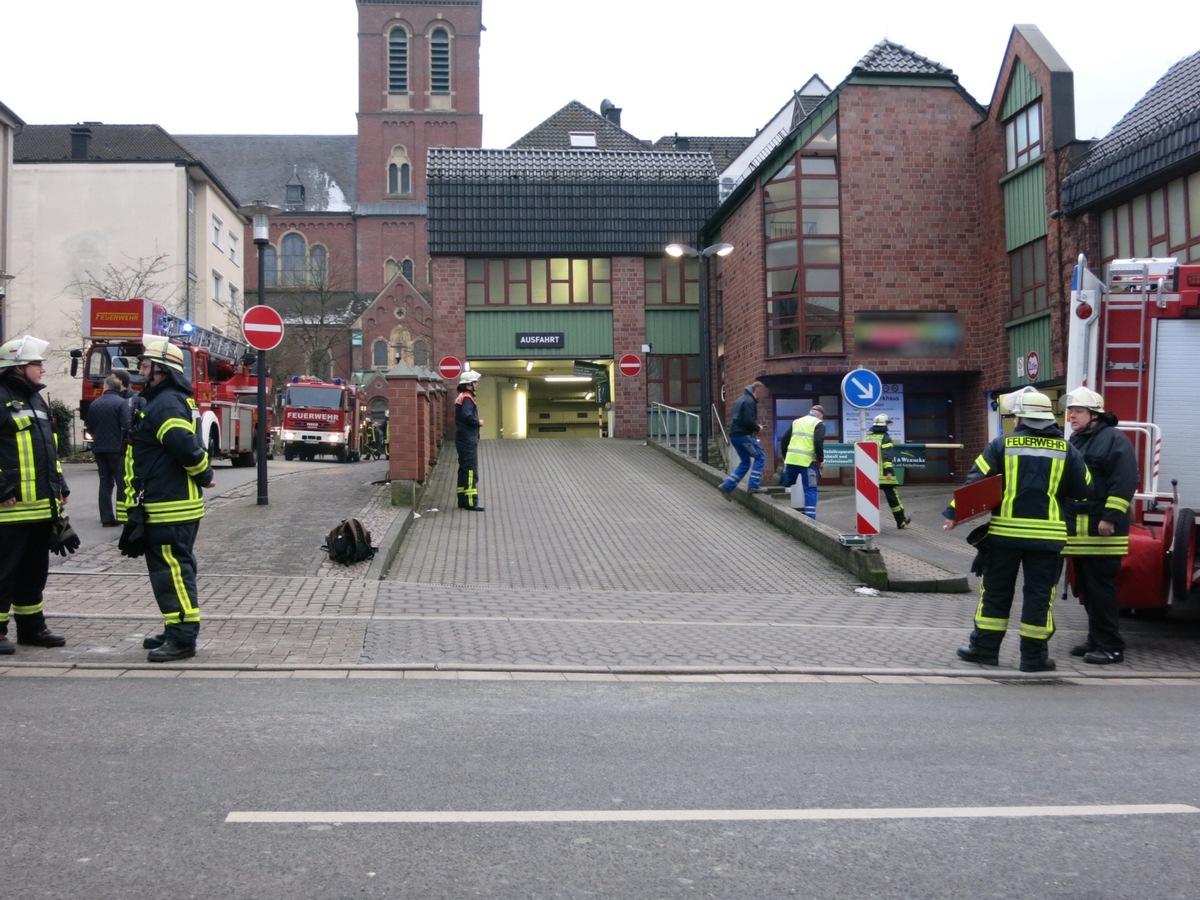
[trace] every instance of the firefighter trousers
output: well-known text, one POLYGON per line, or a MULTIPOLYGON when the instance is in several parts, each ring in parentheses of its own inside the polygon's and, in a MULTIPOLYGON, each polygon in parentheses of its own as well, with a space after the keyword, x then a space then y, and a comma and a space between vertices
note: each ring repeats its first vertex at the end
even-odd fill
POLYGON ((478 504, 478 442, 462 439, 456 439, 456 448, 458 457, 457 504, 459 508, 474 509, 478 504))
POLYGON ((193 551, 200 520, 194 521, 170 524, 147 524, 146 529, 146 556, 148 573, 156 601, 163 616, 164 630, 168 638, 181 645, 194 646, 200 627, 200 613, 198 603, 196 558, 193 551))
POLYGON ((1062 563, 1059 550, 1045 550, 1011 546, 993 541, 988 551, 986 564, 980 587, 981 598, 975 617, 976 634, 991 639, 982 642, 990 646, 993 640, 997 648, 1007 628, 1018 574, 1023 575, 1023 599, 1019 633, 1022 638, 1047 642, 1055 631, 1052 608, 1062 563))
POLYGON ((0 547, 4 548, 0 556, 0 636, 7 635, 10 612, 16 623, 19 634, 36 634, 46 628, 42 607, 42 599, 48 575, 51 521, 38 521, 0 525, 0 547))
POLYGON ((1121 556, 1074 556, 1072 560, 1074 572, 1075 592, 1082 600, 1089 620, 1088 641, 1101 650, 1111 652, 1122 652, 1125 645, 1119 629, 1120 612, 1116 580, 1121 563, 1121 556))
POLYGON ((880 487, 888 503, 889 508, 893 515, 897 525, 902 527, 906 519, 904 508, 899 496, 896 485, 890 484, 881 484, 880 487))

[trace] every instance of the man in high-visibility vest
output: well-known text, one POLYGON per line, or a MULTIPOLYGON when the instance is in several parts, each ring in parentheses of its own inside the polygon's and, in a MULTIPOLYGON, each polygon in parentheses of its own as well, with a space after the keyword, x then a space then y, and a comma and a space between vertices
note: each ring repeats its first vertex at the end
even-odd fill
POLYGON ((899 529, 905 529, 912 521, 906 514, 897 490, 898 480, 895 473, 894 460, 894 444, 887 428, 893 421, 885 414, 881 413, 874 417, 872 427, 865 439, 880 442, 880 487, 884 494, 899 529))
MULTIPOLYGON (((1023 575, 1023 600, 1020 624, 1020 672, 1050 672, 1057 667, 1046 651, 1055 629, 1052 609, 1067 533, 1064 511, 1072 501, 1087 499, 1090 479, 1082 454, 1063 437, 1048 397, 1030 388, 1001 397, 1001 412, 1017 417, 1015 431, 992 440, 972 465, 966 484, 998 473, 1004 480, 1002 499, 988 524, 984 568, 980 583, 980 598, 969 643, 956 651, 959 659, 995 667, 1008 624, 1018 574, 1023 575)), ((946 531, 955 528, 954 502, 944 511, 946 531)))
POLYGON ((1069 652, 1094 666, 1123 662, 1125 644, 1119 630, 1120 612, 1116 581, 1122 558, 1129 553, 1130 507, 1137 486, 1138 472, 1135 449, 1126 434, 1115 427, 1118 421, 1115 415, 1105 410, 1103 396, 1085 387, 1080 387, 1064 395, 1061 402, 1073 431, 1069 442, 1081 451, 1092 476, 1091 492, 1088 501, 1072 505, 1067 520, 1068 536, 1064 555, 1072 557, 1075 593, 1081 598, 1088 616, 1089 626, 1086 641, 1072 648, 1069 652))
POLYGON ((823 469, 825 429, 824 421, 825 411, 821 405, 813 405, 808 414, 795 420, 781 437, 780 447, 784 454, 785 464, 782 482, 785 486, 792 486, 800 479, 803 486, 804 498, 804 514, 815 521, 818 498, 817 484, 820 473, 823 469))

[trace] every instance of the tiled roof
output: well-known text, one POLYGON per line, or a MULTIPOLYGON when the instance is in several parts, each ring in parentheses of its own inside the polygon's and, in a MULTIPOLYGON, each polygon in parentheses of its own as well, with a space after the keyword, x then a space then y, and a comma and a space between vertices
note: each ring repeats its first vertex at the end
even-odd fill
POLYGON ((1181 167, 1194 169, 1200 160, 1200 51, 1173 65, 1113 128, 1106 136, 1096 143, 1062 182, 1063 206, 1068 213, 1076 213, 1134 191, 1144 183, 1169 177, 1181 167))
POLYGON ((718 203, 716 171, 710 154, 655 151, 554 150, 495 150, 436 148, 429 151, 427 169, 429 196, 429 246, 432 254, 477 255, 657 255, 666 243, 692 240, 718 203))
POLYGON ((158 125, 107 125, 99 123, 84 123, 75 125, 26 125, 14 138, 14 163, 90 161, 129 162, 159 161, 164 162, 194 162, 198 161, 190 152, 158 125), (91 133, 86 160, 79 160, 72 158, 72 131, 84 127, 91 133))
POLYGON ((569 136, 573 132, 593 132, 596 136, 596 148, 604 150, 647 150, 647 143, 635 137, 601 115, 591 110, 574 99, 512 144, 509 149, 568 149, 572 147, 569 136))
POLYGON ((356 136, 270 135, 179 135, 178 140, 201 159, 231 188, 242 203, 263 200, 281 208, 286 208, 286 185, 296 174, 305 188, 303 211, 322 213, 353 211, 357 200, 357 140, 356 136))
POLYGON ((706 152, 710 154, 717 170, 722 171, 747 147, 753 138, 749 137, 689 136, 684 137, 676 135, 660 137, 653 145, 653 150, 675 150, 680 140, 685 140, 688 152, 706 152))
POLYGON ((884 39, 877 44, 852 68, 852 76, 857 73, 954 76, 952 70, 934 61, 915 53, 901 45, 884 39))

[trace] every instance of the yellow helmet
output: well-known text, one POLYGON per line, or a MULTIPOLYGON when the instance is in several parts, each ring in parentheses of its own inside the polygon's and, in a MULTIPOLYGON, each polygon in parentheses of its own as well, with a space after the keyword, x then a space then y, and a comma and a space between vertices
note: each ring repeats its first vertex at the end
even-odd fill
POLYGON ((181 374, 185 374, 184 365, 184 355, 182 349, 164 337, 153 335, 143 335, 143 344, 144 350, 139 359, 147 359, 160 364, 181 374))
POLYGON ((0 348, 0 369, 10 368, 44 360, 44 354, 50 343, 28 335, 5 342, 0 348))
POLYGON ((1098 393, 1086 387, 1079 387, 1063 395, 1060 401, 1061 408, 1065 411, 1071 407, 1081 407, 1098 414, 1105 412, 1103 397, 1098 393))

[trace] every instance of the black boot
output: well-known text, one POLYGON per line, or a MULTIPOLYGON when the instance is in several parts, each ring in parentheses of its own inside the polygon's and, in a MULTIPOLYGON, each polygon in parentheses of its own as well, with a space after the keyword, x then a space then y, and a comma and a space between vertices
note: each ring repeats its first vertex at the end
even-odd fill
POLYGON ((1053 671, 1056 669, 1056 663, 1048 657, 1048 641, 1025 637, 1020 638, 1020 648, 1021 660, 1019 670, 1026 673, 1053 671))
POLYGON ((13 655, 15 652, 15 646, 8 638, 6 633, 0 633, 0 655, 13 655))
POLYGON ((36 646, 49 648, 66 646, 66 637, 51 632, 48 628, 43 627, 39 630, 23 633, 18 628, 17 643, 23 645, 36 646))
POLYGON ((159 648, 166 642, 167 636, 165 632, 155 635, 144 637, 142 644, 144 649, 150 650, 159 648))
POLYGON ((956 651, 958 658, 965 661, 978 663, 984 665, 995 666, 999 664, 998 653, 1004 636, 1003 632, 982 631, 976 628, 970 636, 969 643, 956 651))
POLYGON ((184 660, 195 656, 195 644, 179 644, 172 637, 168 637, 158 648, 150 650, 147 657, 149 662, 167 662, 184 660))

